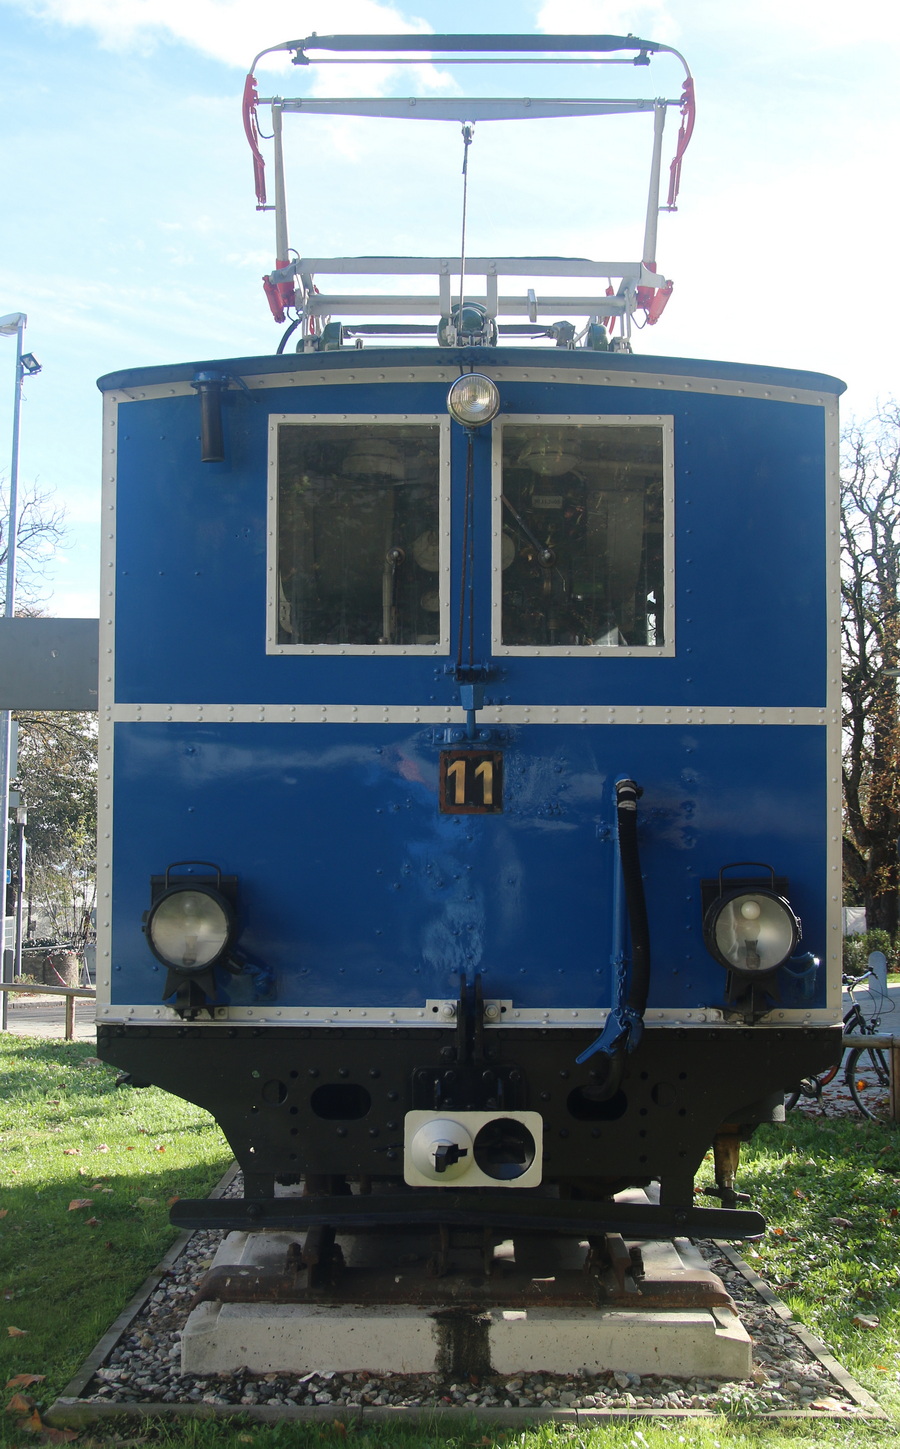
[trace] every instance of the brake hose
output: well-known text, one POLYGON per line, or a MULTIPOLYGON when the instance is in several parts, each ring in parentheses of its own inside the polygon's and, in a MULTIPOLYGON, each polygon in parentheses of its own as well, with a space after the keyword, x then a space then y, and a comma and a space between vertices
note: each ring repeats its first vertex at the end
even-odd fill
POLYGON ((618 952, 617 963, 616 1000, 610 1011, 602 1032, 575 1060, 580 1065, 600 1052, 611 1058, 608 1081, 614 1091, 620 1077, 624 1054, 633 1052, 641 1040, 650 980, 650 950, 649 931, 637 836, 637 801, 643 792, 633 779, 623 779, 616 782, 616 813, 621 883, 631 942, 630 962, 624 950, 618 952))

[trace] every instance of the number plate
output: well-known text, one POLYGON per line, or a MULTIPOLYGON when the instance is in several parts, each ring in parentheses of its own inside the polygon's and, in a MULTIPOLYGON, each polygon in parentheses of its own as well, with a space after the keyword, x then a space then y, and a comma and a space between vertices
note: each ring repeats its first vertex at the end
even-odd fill
POLYGON ((503 809, 503 754, 497 751, 455 750, 440 752, 440 812, 445 813, 500 813, 503 809))

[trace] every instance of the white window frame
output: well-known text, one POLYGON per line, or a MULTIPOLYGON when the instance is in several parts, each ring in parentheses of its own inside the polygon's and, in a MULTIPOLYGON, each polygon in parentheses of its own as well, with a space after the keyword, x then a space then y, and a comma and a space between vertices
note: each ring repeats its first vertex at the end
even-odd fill
POLYGON ((269 416, 267 535, 267 608, 266 653, 277 655, 333 656, 442 656, 450 653, 450 420, 447 414, 330 414, 292 414, 274 413, 269 416), (424 645, 290 644, 279 642, 278 485, 279 430, 283 426, 357 426, 366 425, 420 425, 437 427, 439 438, 438 515, 441 555, 438 573, 439 606, 437 643, 424 645))
POLYGON ((552 414, 511 414, 497 418, 493 425, 492 454, 492 590, 491 613, 492 652, 495 657, 510 656, 576 658, 674 657, 675 652, 674 461, 674 415, 552 414), (575 426, 599 429, 606 427, 658 427, 662 432, 663 512, 663 569, 665 594, 662 613, 665 643, 661 645, 569 645, 537 646, 504 644, 502 638, 502 542, 504 525, 502 460, 503 448, 503 427, 508 426, 575 426))

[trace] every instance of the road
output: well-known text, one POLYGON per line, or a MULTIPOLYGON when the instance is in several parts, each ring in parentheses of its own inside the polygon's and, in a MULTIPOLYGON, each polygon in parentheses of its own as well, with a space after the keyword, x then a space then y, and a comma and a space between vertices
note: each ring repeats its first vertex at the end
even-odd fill
MULTIPOLYGON (((8 1030, 11 1035, 38 1037, 63 1040, 65 1032, 65 1006, 63 998, 32 996, 9 993, 10 999, 8 1010, 8 1030)), ((75 1009, 75 1040, 94 1042, 96 1038, 95 1019, 95 1003, 92 999, 76 1000, 75 1009)))

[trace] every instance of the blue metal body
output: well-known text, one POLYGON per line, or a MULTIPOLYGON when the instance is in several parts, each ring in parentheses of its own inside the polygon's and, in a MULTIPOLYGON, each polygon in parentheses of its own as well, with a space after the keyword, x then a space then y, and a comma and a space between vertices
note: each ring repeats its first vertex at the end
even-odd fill
MULTIPOLYGON (((831 379, 679 360, 493 349, 476 364, 501 376, 502 415, 663 415, 674 419, 675 656, 491 659, 489 549, 476 551, 475 656, 494 667, 484 689, 486 706, 673 710, 672 723, 514 723, 493 733, 505 755, 505 809, 496 816, 448 816, 436 809, 440 730, 432 723, 197 719, 193 706, 333 706, 437 708, 464 704, 448 657, 303 657, 266 654, 267 445, 271 414, 442 414, 448 385, 429 376, 449 354, 418 350, 204 363, 267 385, 224 395, 225 462, 200 463, 195 366, 118 374, 100 384, 119 396, 115 545, 106 575, 114 578, 112 889, 108 1008, 158 1006, 164 973, 141 935, 151 876, 184 859, 213 860, 239 881, 240 950, 271 973, 270 991, 246 974, 221 980, 220 1006, 408 1008, 458 994, 460 975, 482 974, 485 993, 525 1009, 585 1014, 614 1004, 614 782, 626 774, 641 783, 640 839, 654 955, 649 1008, 677 1014, 723 1006, 725 973, 704 947, 699 883, 733 860, 763 861, 788 878, 806 949, 826 960, 828 737, 821 723, 751 723, 746 710, 825 710, 829 702, 825 409, 841 386, 831 379), (172 706, 172 720, 134 718, 135 706, 172 706), (703 723, 703 710, 736 710, 734 723, 703 723), (378 380, 385 363, 408 371, 406 382, 378 380)), ((487 544, 490 527, 490 428, 475 438, 476 528, 487 544)), ((458 555, 466 434, 453 424, 451 557, 458 555)), ((824 1008, 827 986, 824 965, 802 1003, 782 984, 784 1007, 824 1008)), ((452 569, 451 621, 457 618, 457 568, 452 569)))
MULTIPOLYGON (((774 862, 791 880, 791 900, 803 923, 803 945, 822 955, 825 942, 824 731, 802 726, 531 726, 512 730, 506 750, 506 808, 501 816, 442 816, 437 809, 438 747, 433 729, 374 725, 143 723, 117 724, 112 1002, 158 1002, 165 974, 140 933, 150 874, 183 859, 213 860, 240 879, 241 950, 276 974, 274 996, 259 995, 245 976, 224 979, 220 1001, 279 1006, 419 1006, 427 999, 457 996, 460 973, 482 973, 485 993, 529 1008, 556 1007, 579 1011, 612 1005, 616 848, 612 784, 626 771, 645 785, 640 834, 654 956, 650 1008, 721 1007, 725 974, 704 947, 698 882, 734 859, 774 862)), ((812 1005, 825 1006, 825 972, 820 972, 812 1005)))

